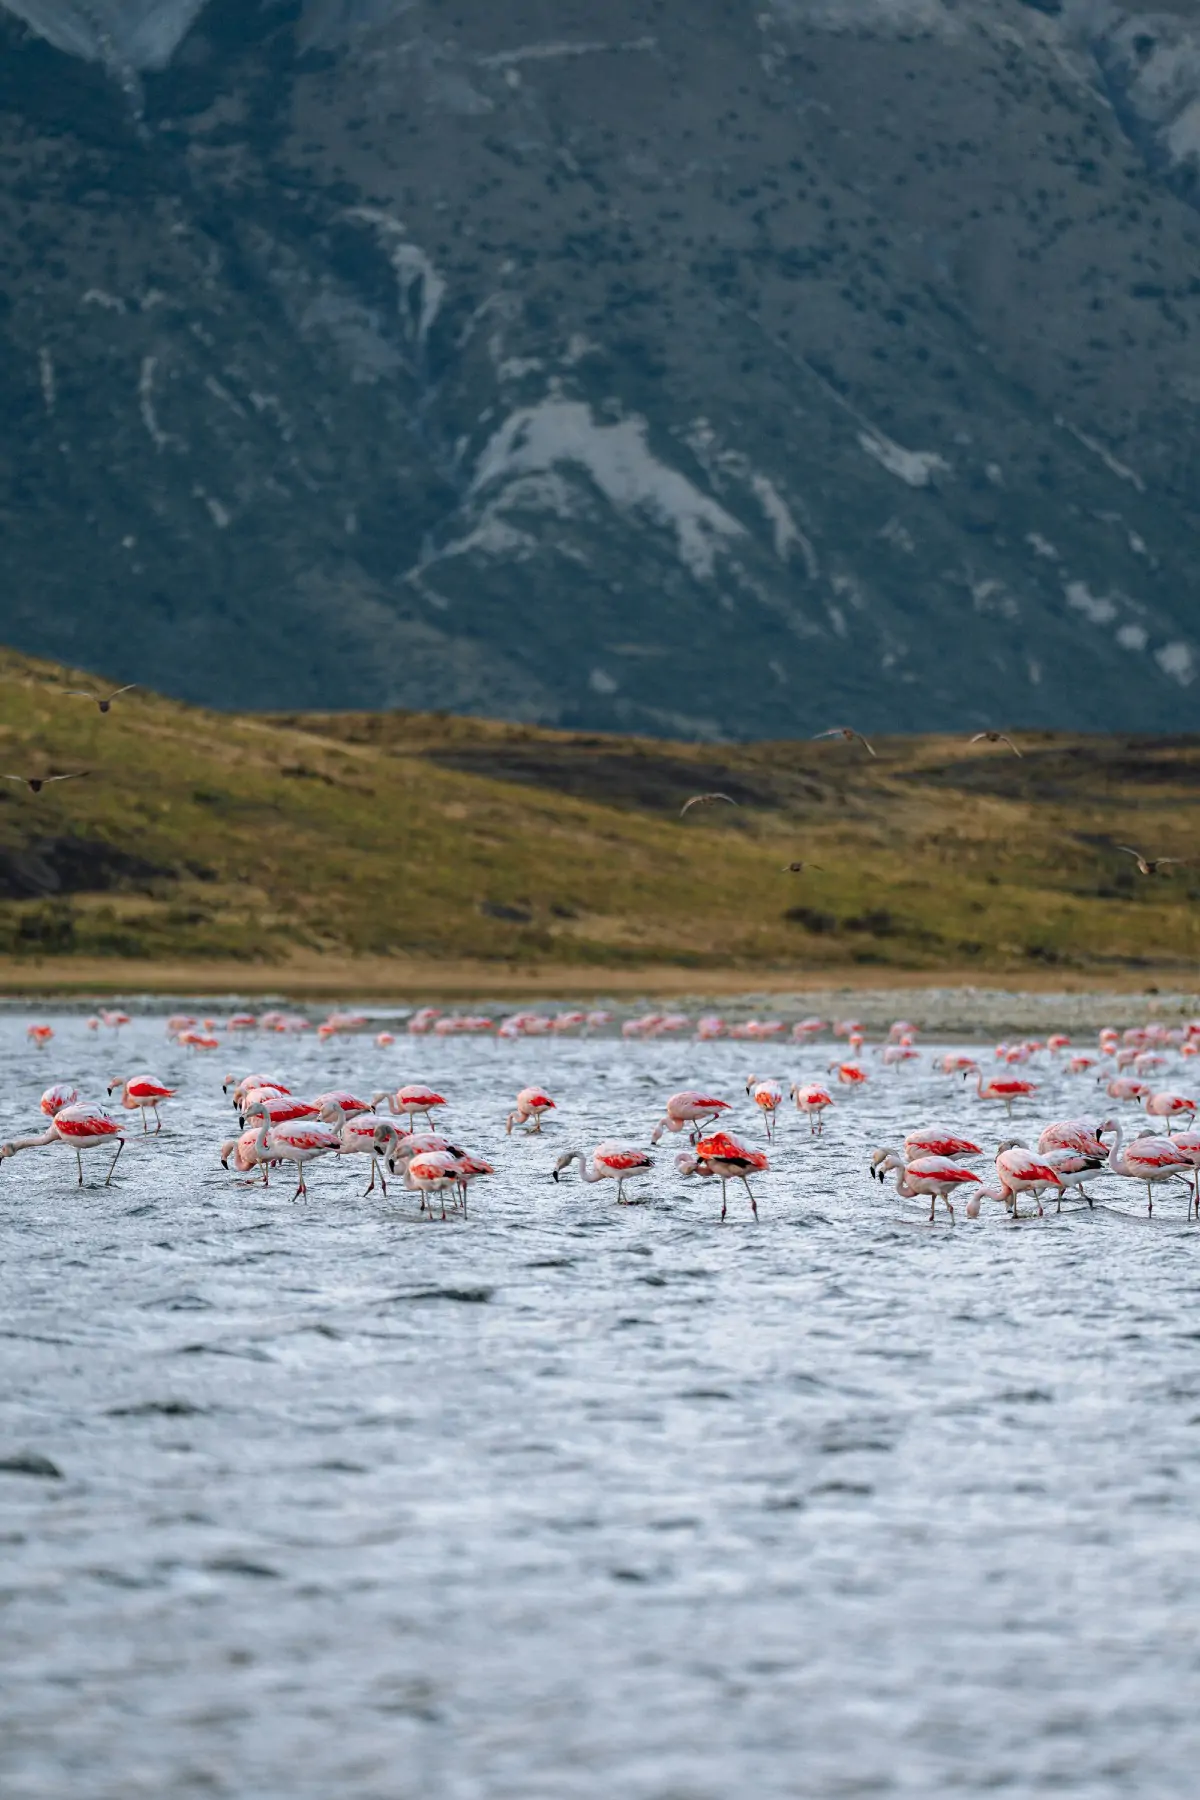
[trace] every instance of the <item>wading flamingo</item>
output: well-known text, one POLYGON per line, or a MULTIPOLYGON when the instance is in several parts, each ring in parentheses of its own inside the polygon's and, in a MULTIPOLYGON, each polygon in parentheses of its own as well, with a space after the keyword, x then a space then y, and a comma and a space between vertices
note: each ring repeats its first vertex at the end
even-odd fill
POLYGON ((623 1183, 632 1176, 643 1174, 653 1167, 653 1159, 645 1152, 633 1146, 616 1141, 606 1140, 594 1148, 588 1161, 580 1151, 570 1151, 559 1157, 553 1172, 553 1180, 558 1183, 562 1174, 572 1162, 578 1162, 582 1179, 589 1184, 608 1179, 616 1179, 618 1204, 626 1204, 623 1183))
POLYGON ((421 1192, 421 1210, 426 1212, 429 1219, 433 1218, 432 1195, 437 1192, 441 1197, 441 1218, 446 1219, 445 1200, 446 1190, 458 1186, 458 1158, 448 1151, 435 1150, 415 1154, 403 1167, 403 1184, 407 1190, 421 1192))
POLYGON ((47 1089, 42 1095, 39 1102, 39 1109, 46 1116, 52 1118, 65 1107, 76 1104, 79 1097, 76 1089, 66 1083, 59 1083, 47 1089))
POLYGON ((281 1125, 297 1120, 316 1119, 321 1109, 317 1103, 296 1097, 252 1090, 239 1114, 242 1125, 258 1112, 265 1111, 273 1125, 281 1125))
POLYGON ((774 1137, 775 1118, 783 1099, 782 1089, 777 1083, 769 1079, 762 1079, 751 1076, 746 1083, 746 1091, 760 1110, 763 1118, 768 1142, 772 1142, 774 1137))
MULTIPOLYGON (((228 1168, 231 1158, 238 1172, 246 1173, 260 1167, 262 1171, 262 1185, 269 1186, 268 1171, 272 1158, 268 1155, 260 1155, 258 1147, 258 1126, 250 1126, 237 1137, 226 1140, 220 1147, 220 1159, 223 1167, 228 1168)), ((254 1185, 252 1182, 241 1185, 254 1185)))
POLYGON ((47 1024, 33 1023, 26 1028, 26 1035, 38 1049, 46 1049, 54 1036, 54 1028, 47 1024))
POLYGON ((854 1087, 862 1087, 869 1079, 867 1072, 854 1062, 842 1062, 834 1061, 829 1064, 829 1072, 836 1071, 838 1082, 843 1085, 854 1087))
POLYGON ((170 1088, 153 1076, 146 1074, 139 1074, 122 1081, 118 1078, 108 1084, 107 1091, 110 1097, 120 1088, 120 1104, 127 1110, 140 1110, 143 1122, 143 1133, 148 1133, 147 1112, 153 1112, 156 1120, 155 1135, 161 1131, 161 1120, 158 1110, 159 1102, 173 1096, 176 1090, 170 1088))
POLYGON ((390 1120, 382 1119, 374 1112, 363 1112, 350 1117, 324 1121, 333 1124, 340 1138, 340 1151, 341 1155, 368 1154, 371 1159, 371 1175, 364 1197, 373 1191, 377 1174, 385 1198, 387 1194, 387 1186, 379 1159, 383 1156, 387 1141, 386 1137, 381 1141, 379 1134, 381 1126, 394 1137, 396 1128, 390 1120))
POLYGON ((506 1135, 511 1135, 514 1125, 523 1125, 529 1133, 540 1133, 542 1128, 542 1116, 547 1110, 556 1110, 556 1102, 538 1086, 528 1086, 517 1094, 515 1109, 509 1113, 506 1123, 506 1135))
POLYGON ((749 1149, 729 1133, 719 1132, 699 1139, 691 1155, 681 1154, 676 1160, 680 1173, 685 1177, 696 1174, 716 1177, 721 1183, 722 1199, 721 1220, 725 1220, 727 1208, 727 1183, 734 1178, 740 1180, 745 1187, 755 1220, 758 1220, 757 1204, 749 1184, 749 1175, 757 1171, 766 1171, 770 1167, 767 1153, 749 1149))
MULTIPOLYGON (((1147 1191, 1149 1216, 1153 1210, 1153 1185, 1172 1180, 1186 1180, 1184 1170, 1190 1172, 1193 1166, 1190 1157, 1178 1148, 1172 1138, 1149 1136, 1132 1140, 1127 1146, 1123 1144, 1123 1132, 1118 1123, 1114 1141, 1108 1153, 1108 1166, 1116 1175, 1145 1183, 1147 1191)), ((1189 1218, 1191 1209, 1189 1196, 1189 1218)))
POLYGON ((1027 1080, 1011 1077, 990 1077, 985 1080, 982 1073, 977 1072, 977 1094, 980 1099, 1000 1101, 1005 1105, 1007 1115, 1011 1118, 1013 1104, 1018 1099, 1031 1096, 1036 1092, 1037 1084, 1027 1080))
POLYGON ((304 1171, 305 1164, 318 1157, 341 1151, 341 1138, 337 1131, 308 1119, 295 1119, 274 1124, 267 1109, 269 1102, 260 1102, 247 1115, 261 1118, 255 1145, 261 1158, 269 1156, 272 1160, 293 1162, 297 1168, 298 1184, 292 1200, 307 1194, 304 1171))
POLYGON ((810 1127, 810 1135, 821 1135, 823 1131, 823 1112, 834 1104, 832 1097, 824 1086, 818 1083, 799 1084, 792 1083, 790 1093, 798 1111, 808 1116, 810 1127))
POLYGON ((1194 1209, 1196 1217, 1200 1220, 1200 1132, 1193 1130, 1174 1134, 1171 1140, 1177 1152, 1189 1161, 1192 1171, 1192 1192, 1189 1202, 1189 1219, 1194 1209))
POLYGON ((703 1090, 683 1090, 670 1096, 667 1102, 664 1115, 651 1133, 652 1144, 659 1142, 665 1131, 677 1133, 690 1125, 693 1142, 700 1134, 700 1127, 715 1122, 721 1112, 729 1109, 729 1103, 717 1097, 706 1094, 703 1090))
POLYGON ((373 1095, 371 1105, 376 1108, 383 1101, 393 1115, 409 1117, 410 1132, 415 1127, 415 1116, 420 1113, 432 1128, 432 1108, 447 1105, 446 1098, 426 1084, 414 1083, 400 1086, 393 1094, 383 1090, 373 1095))
POLYGON ((126 1140, 118 1123, 101 1107, 86 1102, 63 1108, 56 1114, 43 1134, 15 1140, 0 1146, 0 1161, 21 1151, 58 1142, 69 1144, 77 1154, 78 1186, 83 1187, 83 1173, 80 1151, 115 1142, 117 1147, 104 1183, 108 1187, 126 1140))
POLYGON ((1173 1092, 1161 1091, 1150 1095, 1145 1101, 1145 1112, 1152 1117, 1166 1119, 1168 1135, 1171 1131, 1171 1119, 1182 1119, 1185 1124, 1189 1125, 1193 1122, 1197 1107, 1195 1100, 1173 1092))
POLYGON ((1010 1209, 1014 1219, 1020 1218, 1018 1198, 1023 1191, 1034 1194, 1039 1216, 1044 1216, 1040 1196, 1047 1188, 1054 1187, 1061 1193, 1064 1178, 1047 1157, 1040 1157, 1016 1140, 1000 1145, 995 1162, 1000 1185, 998 1189, 980 1188, 978 1195, 974 1195, 968 1207, 968 1216, 978 1217, 979 1200, 984 1197, 1003 1202, 1010 1209))
POLYGON ((979 1184, 980 1176, 956 1164, 948 1157, 937 1155, 924 1156, 907 1165, 894 1151, 876 1151, 872 1159, 872 1176, 883 1184, 889 1171, 896 1171, 896 1193, 905 1198, 930 1197, 929 1221, 934 1222, 938 1198, 942 1200, 954 1224, 955 1216, 950 1194, 968 1184, 979 1184))

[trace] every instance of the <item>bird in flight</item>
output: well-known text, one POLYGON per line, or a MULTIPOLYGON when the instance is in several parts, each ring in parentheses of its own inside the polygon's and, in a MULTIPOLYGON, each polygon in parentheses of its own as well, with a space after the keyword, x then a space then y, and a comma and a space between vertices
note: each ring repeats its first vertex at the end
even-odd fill
POLYGON ((793 861, 783 867, 781 872, 794 873, 801 873, 807 871, 824 872, 820 866, 805 861, 793 861))
POLYGON ((134 689, 138 684, 128 684, 106 695, 98 694, 90 690, 66 690, 67 697, 78 697, 87 699, 97 704, 100 713, 106 714, 110 711, 112 703, 117 697, 134 689))
POLYGON ((848 742, 857 741, 861 743, 868 753, 874 757, 877 755, 872 746, 861 733, 847 726, 833 728, 814 734, 814 740, 836 738, 841 738, 848 742))
POLYGON ((28 777, 23 775, 8 773, 2 775, 4 779, 26 786, 33 795, 41 792, 42 788, 52 782, 64 781, 81 778, 89 774, 88 770, 39 777, 28 777))
POLYGON ((1186 859, 1167 857, 1149 859, 1137 850, 1129 846, 1119 845, 1115 847, 1135 858, 1140 873, 1146 876, 1153 876, 1169 865, 1182 864, 1186 859))
POLYGON ((975 734, 969 741, 973 744, 983 741, 994 744, 1001 743, 1007 746, 1019 759, 1023 754, 1010 737, 1005 733, 989 729, 975 734))
POLYGON ((720 801, 736 806, 740 804, 730 796, 721 792, 712 792, 694 795, 687 800, 681 809, 680 816, 684 816, 692 808, 698 805, 705 805, 720 801))

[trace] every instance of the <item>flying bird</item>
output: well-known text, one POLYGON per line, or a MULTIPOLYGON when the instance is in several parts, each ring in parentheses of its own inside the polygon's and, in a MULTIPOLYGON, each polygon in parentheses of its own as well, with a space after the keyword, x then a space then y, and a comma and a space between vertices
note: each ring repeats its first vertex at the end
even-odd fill
POLYGON ((1156 875, 1160 870, 1170 865, 1182 864, 1186 859, 1170 857, 1148 859, 1139 851, 1129 846, 1119 845, 1115 847, 1135 858, 1140 873, 1146 876, 1156 875))
POLYGON ((740 804, 730 796, 721 792, 712 792, 694 795, 687 800, 681 809, 680 816, 684 816, 693 807, 700 805, 705 805, 720 801, 736 806, 740 804))
POLYGON ((87 699, 97 704, 100 713, 106 714, 110 711, 112 703, 117 697, 134 689, 138 684, 127 684, 105 695, 98 694, 90 690, 66 690, 66 697, 78 697, 87 699))
POLYGON ((1005 733, 989 729, 977 733, 969 740, 972 745, 984 741, 993 744, 1005 744, 1019 759, 1023 754, 1010 737, 1005 733))
POLYGON ((793 861, 783 867, 781 872, 800 873, 807 871, 824 872, 821 866, 801 861, 793 861))
POLYGON ((33 795, 40 793, 43 787, 53 782, 82 778, 88 775, 91 771, 78 771, 41 777, 29 777, 18 774, 7 773, 1 778, 26 786, 33 795))
POLYGON ((845 726, 833 728, 814 734, 814 740, 834 738, 840 737, 849 743, 856 740, 862 744, 869 754, 875 757, 877 754, 871 745, 862 734, 850 727, 845 726))

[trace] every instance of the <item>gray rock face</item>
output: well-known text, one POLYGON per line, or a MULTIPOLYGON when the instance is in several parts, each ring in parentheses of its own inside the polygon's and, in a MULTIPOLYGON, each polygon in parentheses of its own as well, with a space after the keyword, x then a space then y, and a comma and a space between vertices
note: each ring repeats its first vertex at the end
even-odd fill
POLYGON ((1078 0, 541 0, 270 0, 0 0, 0 332, 0 518, 9 577, 1 616, 7 641, 222 706, 435 706, 579 725, 713 736, 809 731, 848 717, 865 730, 1006 723, 1176 729, 1195 722, 1200 414, 1200 9, 1181 0, 1150 13, 1078 0))

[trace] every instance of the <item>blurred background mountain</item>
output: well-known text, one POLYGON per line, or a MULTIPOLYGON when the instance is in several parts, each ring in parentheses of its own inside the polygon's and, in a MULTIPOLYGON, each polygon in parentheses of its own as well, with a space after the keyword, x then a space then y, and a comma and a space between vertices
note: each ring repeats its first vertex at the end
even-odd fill
POLYGON ((994 723, 1158 730, 1192 728, 1200 667, 1200 3, 1164 0, 1152 12, 1099 0, 401 0, 0 0, 0 454, 1 632, 7 643, 222 707, 421 707, 688 737, 787 735, 842 721, 901 731, 994 723))

